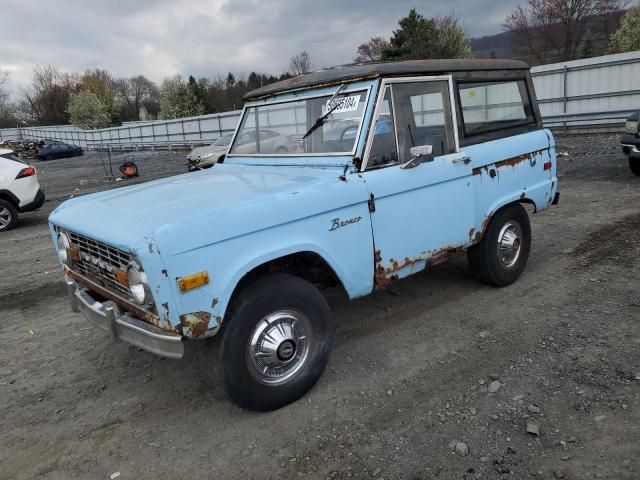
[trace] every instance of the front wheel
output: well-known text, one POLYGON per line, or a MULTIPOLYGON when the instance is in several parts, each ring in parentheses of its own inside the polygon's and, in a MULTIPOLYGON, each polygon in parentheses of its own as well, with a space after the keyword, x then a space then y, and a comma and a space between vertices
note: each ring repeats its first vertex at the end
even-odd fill
POLYGON ((468 258, 471 269, 475 276, 484 283, 495 286, 501 287, 509 285, 516 281, 524 270, 529 256, 531 244, 531 229, 528 213, 521 204, 511 204, 498 211, 491 220, 481 241, 468 249, 468 258))
POLYGON ((312 285, 300 278, 281 273, 265 275, 247 287, 233 303, 230 314, 223 324, 221 355, 224 375, 225 390, 229 398, 240 407, 256 411, 272 411, 295 401, 312 388, 323 372, 328 362, 334 338, 334 327, 329 308, 322 294, 312 285))
POLYGON ((632 172, 636 175, 640 176, 640 158, 635 158, 629 157, 628 162, 629 162, 629 166, 632 172))

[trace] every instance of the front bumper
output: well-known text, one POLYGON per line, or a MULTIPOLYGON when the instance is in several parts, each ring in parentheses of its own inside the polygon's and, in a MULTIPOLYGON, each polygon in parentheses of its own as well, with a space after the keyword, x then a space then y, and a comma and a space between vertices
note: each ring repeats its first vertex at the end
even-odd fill
POLYGON ((76 312, 80 312, 94 325, 109 334, 113 342, 123 341, 158 355, 169 358, 180 359, 184 353, 184 348, 181 335, 171 333, 122 313, 116 305, 110 302, 102 303, 92 298, 90 292, 71 280, 67 278, 66 283, 72 310, 76 312))
POLYGON ((636 135, 628 133, 624 133, 621 140, 622 148, 624 154, 628 156, 639 157, 640 155, 640 137, 636 135))
POLYGON ((640 156, 640 145, 624 144, 622 146, 624 154, 630 156, 640 156))

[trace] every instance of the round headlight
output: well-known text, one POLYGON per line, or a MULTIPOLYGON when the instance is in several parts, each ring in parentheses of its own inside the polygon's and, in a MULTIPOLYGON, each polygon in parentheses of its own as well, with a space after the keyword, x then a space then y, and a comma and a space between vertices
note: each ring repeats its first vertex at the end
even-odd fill
POLYGON ((63 264, 67 266, 71 266, 71 260, 68 254, 68 249, 70 246, 70 241, 66 233, 60 231, 57 238, 57 244, 58 254, 63 264))
POLYGON ((131 262, 127 268, 127 274, 130 291, 135 302, 141 305, 147 304, 151 302, 151 298, 146 275, 141 266, 136 262, 131 262))

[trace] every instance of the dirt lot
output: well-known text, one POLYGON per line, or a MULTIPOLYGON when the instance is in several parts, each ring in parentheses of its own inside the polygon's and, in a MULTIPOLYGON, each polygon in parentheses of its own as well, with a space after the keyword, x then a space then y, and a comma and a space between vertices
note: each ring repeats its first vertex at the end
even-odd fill
MULTIPOLYGON (((208 344, 190 345, 183 361, 164 360, 124 344, 112 345, 79 315, 70 312, 46 225, 47 214, 64 198, 104 188, 102 167, 96 156, 36 163, 49 198, 42 211, 24 216, 19 228, 0 236, 0 477, 4 479, 110 479, 119 471, 119 479, 280 478, 491 479, 507 478, 640 479, 640 179, 630 174, 616 137, 559 138, 559 151, 570 154, 559 158, 561 205, 532 218, 533 246, 529 266, 517 284, 501 290, 481 285, 470 277, 464 255, 397 284, 390 293, 382 293, 351 303, 334 294, 331 300, 339 331, 330 367, 318 384, 302 401, 274 413, 256 414, 240 410, 224 400, 216 365, 205 363, 208 344), (537 426, 540 434, 526 433, 537 426)), ((184 171, 183 154, 138 155, 143 181, 184 171)))

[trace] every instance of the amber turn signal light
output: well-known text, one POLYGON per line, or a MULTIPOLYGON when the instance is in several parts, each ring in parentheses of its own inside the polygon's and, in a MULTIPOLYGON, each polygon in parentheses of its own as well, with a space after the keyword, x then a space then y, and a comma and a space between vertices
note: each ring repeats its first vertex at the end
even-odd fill
POLYGON ((177 279, 177 283, 180 290, 183 293, 205 285, 209 284, 209 276, 207 272, 200 272, 195 274, 183 277, 177 279))
POLYGON ((116 269, 118 270, 115 270, 116 280, 117 278, 118 283, 125 287, 129 287, 129 284, 128 275, 126 271, 120 269, 116 269))

